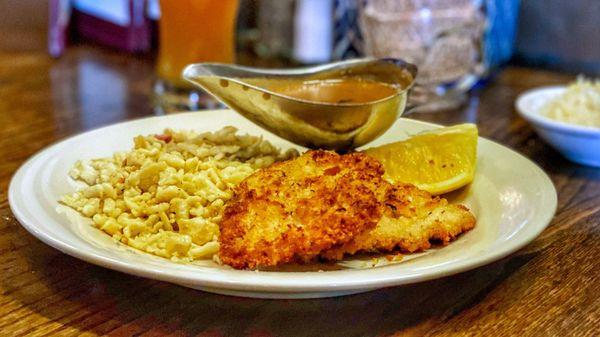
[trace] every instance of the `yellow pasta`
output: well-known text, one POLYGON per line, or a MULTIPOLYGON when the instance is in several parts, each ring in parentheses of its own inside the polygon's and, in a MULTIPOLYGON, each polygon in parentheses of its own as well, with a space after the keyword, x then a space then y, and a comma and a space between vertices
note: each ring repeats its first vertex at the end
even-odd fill
POLYGON ((74 179, 84 182, 86 186, 62 198, 61 202, 91 219, 96 227, 123 243, 149 253, 174 260, 183 261, 212 258, 218 250, 219 225, 225 202, 232 197, 232 188, 256 170, 279 160, 284 160, 297 155, 296 151, 290 150, 284 153, 260 137, 236 134, 236 128, 226 127, 216 132, 199 133, 167 129, 160 135, 138 136, 134 138, 134 148, 127 152, 114 153, 113 157, 76 162, 69 174, 74 179))

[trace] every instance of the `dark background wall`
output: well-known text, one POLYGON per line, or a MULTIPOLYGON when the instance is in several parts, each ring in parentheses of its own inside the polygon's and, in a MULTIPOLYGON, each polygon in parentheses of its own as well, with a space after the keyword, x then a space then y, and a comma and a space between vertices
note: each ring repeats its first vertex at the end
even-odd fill
POLYGON ((539 65, 576 72, 586 72, 600 75, 600 0, 521 0, 516 59, 519 62, 531 65, 539 65))

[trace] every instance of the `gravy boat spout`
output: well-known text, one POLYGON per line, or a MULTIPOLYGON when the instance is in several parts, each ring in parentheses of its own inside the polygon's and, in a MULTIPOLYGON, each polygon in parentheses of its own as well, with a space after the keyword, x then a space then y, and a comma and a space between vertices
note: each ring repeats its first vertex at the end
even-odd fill
POLYGON ((417 67, 398 59, 356 59, 306 68, 288 69, 260 69, 227 64, 206 63, 192 64, 184 69, 183 76, 186 80, 202 88, 231 108, 255 123, 283 138, 302 146, 343 151, 352 149, 368 143, 385 132, 404 111, 409 90, 413 84, 417 71, 417 67), (324 94, 330 95, 326 100, 318 97, 324 94))

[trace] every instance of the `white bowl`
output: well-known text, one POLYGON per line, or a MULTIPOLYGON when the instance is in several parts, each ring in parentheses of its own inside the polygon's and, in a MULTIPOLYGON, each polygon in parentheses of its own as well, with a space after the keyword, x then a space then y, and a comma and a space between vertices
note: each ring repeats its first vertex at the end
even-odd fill
POLYGON ((539 136, 560 152, 563 156, 572 161, 581 164, 596 167, 600 167, 600 128, 576 125, 558 121, 551 119, 540 114, 542 108, 546 103, 562 94, 567 89, 563 86, 554 86, 533 89, 521 94, 516 101, 516 107, 521 116, 532 124, 539 136))

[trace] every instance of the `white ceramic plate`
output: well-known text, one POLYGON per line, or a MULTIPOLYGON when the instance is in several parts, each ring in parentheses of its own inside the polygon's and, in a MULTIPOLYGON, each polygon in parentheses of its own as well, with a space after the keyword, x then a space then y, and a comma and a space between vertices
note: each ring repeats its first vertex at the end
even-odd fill
MULTIPOLYGON (((77 214, 57 212, 57 200, 66 193, 72 192, 78 186, 66 174, 75 160, 109 156, 115 151, 130 149, 134 135, 158 133, 165 128, 192 128, 196 130, 216 130, 227 125, 237 126, 241 131, 257 135, 261 134, 276 145, 285 148, 293 145, 263 130, 229 110, 216 110, 148 118, 109 126, 76 136, 49 147, 31 158, 15 173, 9 189, 9 201, 15 216, 27 230, 44 242, 68 254, 89 262, 126 273, 174 283, 211 292, 251 297, 278 298, 303 298, 335 296, 424 281, 457 273, 483 265, 508 255, 530 242, 547 226, 554 214, 557 202, 555 189, 543 171, 530 161, 517 153, 491 141, 479 138, 477 173, 474 181, 470 186, 449 196, 452 201, 466 204, 478 218, 477 227, 446 247, 407 257, 401 262, 368 267, 356 260, 346 262, 352 268, 330 271, 242 271, 208 262, 193 265, 176 263, 135 250, 114 241, 107 235, 94 228, 77 214)), ((401 118, 385 135, 375 141, 374 145, 400 140, 418 132, 439 127, 435 125, 401 118)))
POLYGON ((551 100, 555 99, 565 92, 566 87, 562 86, 553 86, 532 89, 521 94, 517 99, 515 104, 517 109, 521 116, 531 123, 539 135, 568 159, 577 163, 590 166, 600 167, 600 128, 594 127, 576 125, 555 120, 544 116, 540 113, 543 106, 551 100))

